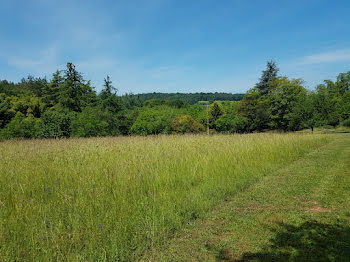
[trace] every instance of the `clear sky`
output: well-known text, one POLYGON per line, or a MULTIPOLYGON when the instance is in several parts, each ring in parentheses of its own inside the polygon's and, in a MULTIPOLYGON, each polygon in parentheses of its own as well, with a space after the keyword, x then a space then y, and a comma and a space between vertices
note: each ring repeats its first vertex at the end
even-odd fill
POLYGON ((350 0, 173 0, 93 0, 0 0, 0 79, 16 81, 30 74, 36 76, 51 78, 52 73, 57 69, 65 69, 65 62, 73 62, 86 79, 91 81, 96 90, 100 90, 105 76, 109 74, 120 94, 127 92, 139 93, 148 92, 245 92, 257 82, 261 72, 265 67, 266 61, 272 59, 278 63, 281 75, 304 78, 307 87, 311 89, 325 79, 335 79, 338 73, 350 71, 350 0))

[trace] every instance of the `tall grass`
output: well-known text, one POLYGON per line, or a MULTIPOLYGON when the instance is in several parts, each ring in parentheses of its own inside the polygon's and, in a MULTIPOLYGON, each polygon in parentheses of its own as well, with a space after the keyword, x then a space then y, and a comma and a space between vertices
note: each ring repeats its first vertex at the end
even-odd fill
POLYGON ((252 134, 248 135, 182 136, 135 137, 48 140, 8 141, 0 143, 0 260, 9 261, 48 261, 52 260, 81 261, 121 261, 137 259, 149 247, 160 243, 174 231, 193 219, 200 217, 214 205, 238 192, 273 170, 298 158, 308 151, 325 143, 331 138, 326 135, 285 134, 252 134))

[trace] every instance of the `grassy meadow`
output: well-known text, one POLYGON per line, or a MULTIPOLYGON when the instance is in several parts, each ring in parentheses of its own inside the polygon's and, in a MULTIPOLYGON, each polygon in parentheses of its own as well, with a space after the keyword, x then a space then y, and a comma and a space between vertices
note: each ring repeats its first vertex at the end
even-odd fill
POLYGON ((331 142, 308 153, 302 157, 272 172, 243 191, 236 194, 230 199, 219 204, 209 211, 205 218, 194 221, 180 230, 162 246, 150 249, 144 257, 144 261, 249 261, 269 262, 274 261, 294 261, 317 262, 350 261, 350 134, 334 134, 331 142))
POLYGON ((249 135, 177 136, 124 137, 53 140, 24 140, 0 142, 0 261, 127 261, 140 259, 145 252, 165 242, 179 230, 195 219, 202 218, 216 206, 273 173, 273 171, 299 159, 307 153, 334 140, 334 135, 318 134, 247 134, 249 135))

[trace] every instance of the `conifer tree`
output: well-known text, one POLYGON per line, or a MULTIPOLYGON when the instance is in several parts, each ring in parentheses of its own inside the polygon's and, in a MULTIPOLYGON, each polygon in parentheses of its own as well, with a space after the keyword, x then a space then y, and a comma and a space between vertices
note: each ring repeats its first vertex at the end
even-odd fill
POLYGON ((62 107, 75 112, 81 112, 82 108, 92 103, 95 97, 95 93, 93 89, 90 85, 90 81, 85 81, 80 73, 75 69, 75 65, 71 63, 67 63, 67 68, 64 75, 64 80, 60 87, 59 103, 60 103, 62 107))
POLYGON ((215 128, 215 122, 220 116, 224 114, 224 112, 222 108, 218 102, 216 101, 214 101, 213 104, 210 105, 208 113, 209 115, 209 125, 213 128, 215 128))
POLYGON ((277 67, 276 63, 273 61, 268 61, 266 70, 264 70, 262 71, 262 75, 260 78, 260 80, 255 86, 259 91, 261 95, 265 95, 268 94, 270 87, 270 82, 278 77, 277 75, 279 70, 277 67))
POLYGON ((104 88, 101 92, 99 96, 101 103, 103 108, 109 112, 113 113, 117 113, 122 110, 123 107, 121 99, 117 96, 117 90, 118 89, 113 86, 109 76, 107 74, 107 76, 104 80, 104 88))
POLYGON ((46 85, 43 91, 43 101, 49 105, 49 106, 53 106, 58 103, 59 94, 60 90, 60 86, 63 82, 64 78, 61 75, 61 71, 57 70, 55 71, 57 72, 53 73, 53 77, 51 81, 46 85))

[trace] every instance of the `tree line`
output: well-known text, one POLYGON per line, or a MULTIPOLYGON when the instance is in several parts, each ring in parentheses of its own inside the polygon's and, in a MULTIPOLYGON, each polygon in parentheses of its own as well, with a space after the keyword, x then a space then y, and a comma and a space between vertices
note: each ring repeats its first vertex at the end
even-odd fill
POLYGON ((245 94, 236 94, 220 92, 210 93, 202 93, 204 92, 198 93, 158 93, 154 92, 152 93, 146 93, 134 95, 135 96, 142 101, 151 100, 149 99, 171 100, 180 100, 187 103, 191 104, 195 104, 201 101, 207 101, 211 103, 212 103, 217 100, 222 101, 239 101, 243 99, 244 95, 245 94))
POLYGON ((0 81, 0 138, 52 138, 131 135, 169 134, 176 133, 201 133, 210 129, 211 132, 240 133, 271 130, 293 131, 322 126, 350 126, 350 72, 339 74, 336 81, 326 80, 313 91, 307 90, 303 85, 302 79, 290 79, 285 76, 279 76, 276 63, 269 61, 258 83, 244 95, 222 93, 168 94, 154 93, 137 95, 129 94, 119 96, 108 75, 104 80, 104 85, 102 91, 97 93, 91 85, 90 81, 85 80, 72 63, 68 63, 65 70, 55 72, 50 81, 43 78, 37 78, 30 76, 18 83, 14 83, 4 80, 0 81))

